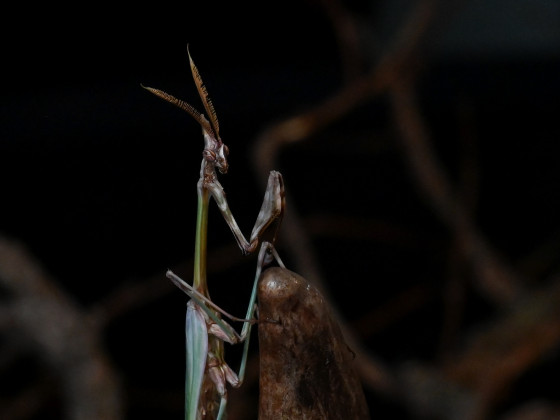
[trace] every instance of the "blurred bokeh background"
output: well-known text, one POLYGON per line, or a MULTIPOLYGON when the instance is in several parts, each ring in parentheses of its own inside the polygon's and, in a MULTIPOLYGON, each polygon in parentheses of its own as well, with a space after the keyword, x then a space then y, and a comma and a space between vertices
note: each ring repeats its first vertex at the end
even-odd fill
MULTIPOLYGON (((0 419, 103 419, 182 418, 183 402, 185 296, 164 277, 167 267, 190 279, 196 212, 196 187, 203 143, 200 128, 188 115, 144 91, 141 84, 160 88, 202 109, 188 66, 187 45, 204 79, 220 119, 221 135, 230 148, 230 173, 220 178, 241 229, 248 236, 259 209, 269 169, 282 171, 288 195, 286 222, 280 232, 279 250, 287 265, 323 288, 353 347, 373 419, 511 420, 559 419, 560 317, 560 215, 558 153, 560 97, 560 2, 552 0, 469 1, 401 0, 310 0, 275 2, 193 2, 41 4, 12 4, 5 8, 2 35, 2 91, 0 103, 0 419)), ((244 314, 255 270, 255 256, 243 257, 216 207, 210 207, 209 282, 212 299, 233 314, 244 314)), ((258 345, 255 331, 246 385, 230 393, 230 419, 256 419, 258 399, 258 345)), ((228 361, 236 369, 241 349, 227 346, 228 361)))

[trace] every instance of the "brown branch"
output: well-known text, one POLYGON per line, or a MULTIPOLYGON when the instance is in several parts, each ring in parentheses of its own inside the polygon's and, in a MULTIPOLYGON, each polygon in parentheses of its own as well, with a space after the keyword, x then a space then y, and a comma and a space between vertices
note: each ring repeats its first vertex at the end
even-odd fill
POLYGON ((79 420, 98 419, 116 420, 123 417, 121 394, 118 376, 114 371, 102 346, 99 330, 88 318, 87 314, 72 301, 44 271, 25 249, 13 241, 0 237, 0 281, 3 287, 10 291, 11 300, 5 306, 19 332, 29 338, 35 347, 35 351, 60 377, 65 400, 66 418, 79 420))
POLYGON ((406 393, 405 398, 416 412, 422 412, 428 417, 433 417, 457 420, 481 420, 495 417, 494 411, 515 382, 553 352, 557 351, 560 345, 560 277, 556 276, 546 287, 526 294, 500 316, 464 341, 460 354, 448 359, 442 369, 426 368, 414 363, 408 363, 401 369, 401 376, 406 393))
POLYGON ((502 420, 555 420, 560 418, 560 406, 557 404, 551 404, 539 399, 535 399, 516 408, 505 414, 502 418, 502 420))
POLYGON ((331 24, 338 44, 338 49, 341 60, 345 81, 348 82, 355 79, 362 74, 365 68, 363 53, 360 47, 360 39, 358 27, 354 18, 344 6, 340 0, 316 0, 323 9, 331 24))
MULTIPOLYGON (((469 279, 465 274, 468 270, 469 264, 461 248, 458 238, 455 238, 449 252, 449 263, 447 269, 446 282, 444 286, 443 299, 444 306, 442 331, 440 335, 439 354, 439 359, 445 363, 446 357, 451 357, 453 349, 458 339, 466 305, 466 295, 469 279)), ((459 106, 460 137, 459 141, 461 148, 459 167, 459 184, 458 189, 463 200, 465 211, 468 217, 472 219, 478 201, 479 187, 479 178, 478 161, 476 157, 476 137, 473 127, 475 126, 473 108, 461 102, 459 106)))
POLYGON ((347 115, 361 104, 386 91, 400 76, 400 67, 409 61, 422 39, 422 35, 426 32, 435 15, 435 9, 438 2, 433 0, 426 0, 418 3, 395 38, 393 45, 380 59, 378 63, 372 71, 344 86, 337 92, 329 98, 308 111, 266 128, 258 137, 256 142, 253 160, 258 176, 267 175, 269 170, 275 166, 275 160, 279 150, 287 144, 308 138, 322 129, 347 115))
POLYGON ((560 342, 560 279, 556 278, 545 288, 527 295, 505 315, 470 339, 470 344, 459 358, 446 368, 447 377, 453 381, 471 389, 480 396, 472 420, 480 420, 488 418, 494 406, 498 403, 505 390, 518 378, 536 364, 540 362, 545 355, 559 348, 560 342))
POLYGON ((520 293, 521 283, 517 275, 497 254, 478 230, 468 213, 465 206, 449 181, 431 146, 427 129, 420 115, 412 87, 405 81, 394 83, 390 91, 391 102, 396 125, 401 134, 400 138, 403 151, 409 163, 409 167, 418 186, 440 218, 456 236, 463 252, 472 265, 481 291, 498 303, 507 303, 520 293))

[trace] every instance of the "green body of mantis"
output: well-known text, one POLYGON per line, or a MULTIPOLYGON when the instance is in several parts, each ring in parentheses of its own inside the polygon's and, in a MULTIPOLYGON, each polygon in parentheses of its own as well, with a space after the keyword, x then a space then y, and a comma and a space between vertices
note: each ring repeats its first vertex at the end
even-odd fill
POLYGON ((217 178, 216 168, 220 173, 226 173, 228 169, 227 157, 229 148, 220 140, 218 120, 214 108, 198 71, 189 54, 191 71, 209 120, 189 104, 157 89, 146 87, 149 91, 188 112, 201 126, 205 142, 199 180, 197 186, 198 200, 193 285, 191 286, 170 271, 166 272, 168 277, 191 298, 187 304, 186 325, 186 351, 185 416, 186 420, 219 419, 224 418, 227 399, 227 382, 236 388, 242 384, 244 374, 251 326, 255 321, 253 317, 256 297, 256 287, 263 265, 269 262, 272 256, 283 266, 272 244, 268 242, 263 242, 259 253, 256 276, 245 319, 232 317, 211 302, 206 277, 206 265, 208 210, 210 197, 214 199, 235 237, 239 246, 244 254, 252 253, 258 246, 262 233, 275 221, 278 228, 284 209, 284 193, 282 175, 278 172, 271 170, 262 206, 248 241, 241 232, 230 210, 222 187, 217 178), (245 347, 239 373, 235 374, 224 360, 224 341, 233 344, 245 341, 245 347), (222 314, 234 320, 245 322, 240 335, 221 318, 222 314))

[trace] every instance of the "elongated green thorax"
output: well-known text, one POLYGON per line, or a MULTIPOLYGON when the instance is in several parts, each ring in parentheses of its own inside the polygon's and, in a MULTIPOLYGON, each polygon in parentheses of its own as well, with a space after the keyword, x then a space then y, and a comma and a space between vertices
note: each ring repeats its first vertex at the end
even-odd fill
POLYGON ((209 193, 207 188, 205 188, 201 185, 198 185, 198 198, 197 219, 195 245, 194 268, 194 275, 193 288, 209 298, 208 288, 206 278, 206 265, 207 243, 208 210, 209 206, 209 193))

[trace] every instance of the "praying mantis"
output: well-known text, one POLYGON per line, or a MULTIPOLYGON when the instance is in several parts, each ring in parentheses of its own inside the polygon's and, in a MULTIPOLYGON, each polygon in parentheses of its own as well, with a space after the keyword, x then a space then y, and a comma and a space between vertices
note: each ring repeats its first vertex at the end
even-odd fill
POLYGON ((188 50, 191 72, 206 113, 207 117, 189 104, 158 89, 145 87, 150 92, 189 113, 201 126, 204 139, 204 147, 197 191, 198 198, 193 281, 192 286, 170 271, 165 274, 173 283, 189 296, 186 315, 186 368, 185 391, 185 420, 224 419, 227 400, 227 383, 236 388, 242 385, 246 365, 251 327, 256 321, 253 316, 256 308, 257 284, 263 268, 275 259, 280 267, 285 267, 273 245, 283 215, 285 204, 283 177, 278 171, 270 171, 263 202, 248 241, 239 228, 230 209, 223 189, 217 177, 217 171, 224 175, 228 170, 228 148, 220 139, 218 118, 200 74, 188 50), (210 198, 214 199, 244 255, 253 253, 261 242, 254 283, 245 318, 236 318, 221 309, 210 300, 206 274, 207 230, 210 198), (244 349, 238 375, 229 367, 224 358, 224 341, 233 344, 244 342, 244 349), (222 315, 244 323, 241 333, 237 333, 229 324, 222 319, 222 315), (274 225, 272 242, 262 241, 262 235, 274 225))

